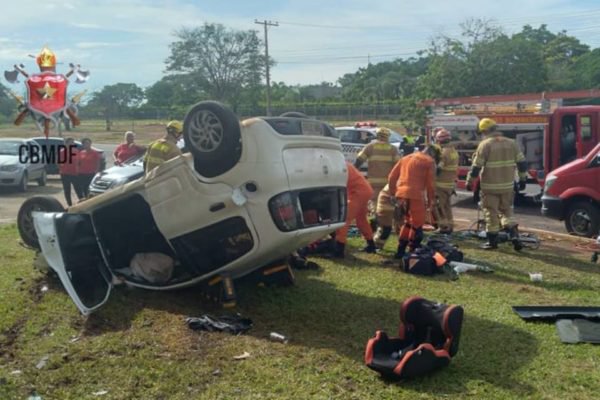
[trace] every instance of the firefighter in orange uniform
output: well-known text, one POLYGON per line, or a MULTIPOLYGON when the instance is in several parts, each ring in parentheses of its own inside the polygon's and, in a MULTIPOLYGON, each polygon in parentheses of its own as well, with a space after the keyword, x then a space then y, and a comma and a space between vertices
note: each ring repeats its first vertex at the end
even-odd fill
POLYGON ((395 258, 402 259, 408 245, 410 252, 420 246, 423 236, 423 226, 425 222, 427 209, 433 205, 435 193, 435 176, 436 166, 440 158, 439 148, 429 145, 421 152, 417 152, 403 157, 393 168, 388 178, 389 192, 395 194, 394 200, 403 213, 404 223, 400 230, 398 247, 395 258))
POLYGON ((458 153, 451 143, 451 134, 445 128, 439 128, 435 134, 435 143, 441 147, 441 158, 437 168, 437 174, 435 186, 436 194, 436 200, 434 213, 436 221, 439 227, 439 233, 448 234, 452 233, 453 229, 453 217, 451 203, 451 197, 454 192, 455 187, 455 183, 458 167, 458 153))
POLYGON ((335 245, 334 256, 340 258, 344 258, 345 247, 348 230, 353 220, 356 220, 356 224, 360 232, 367 242, 367 246, 362 250, 368 253, 376 253, 376 248, 373 239, 373 233, 367 218, 368 208, 368 203, 373 194, 373 190, 366 178, 364 178, 360 171, 351 164, 347 162, 348 175, 347 186, 347 213, 345 226, 337 230, 335 236, 335 245))

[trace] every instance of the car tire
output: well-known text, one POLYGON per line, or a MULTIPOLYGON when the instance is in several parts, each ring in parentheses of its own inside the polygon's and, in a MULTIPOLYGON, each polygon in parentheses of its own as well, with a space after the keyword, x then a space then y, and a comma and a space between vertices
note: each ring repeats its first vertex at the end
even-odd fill
POLYGON ((568 232, 575 235, 585 237, 592 237, 599 234, 600 229, 600 211, 597 206, 589 202, 581 201, 577 201, 570 205, 567 210, 565 217, 565 225, 568 232))
POLYGON ((26 192, 28 187, 28 175, 27 171, 24 171, 22 177, 21 181, 19 182, 18 189, 21 192, 26 192))
POLYGON ((46 186, 47 180, 47 173, 45 169, 42 172, 42 173, 41 177, 37 179, 37 182, 40 187, 46 186))
POLYGON ((240 122, 236 115, 228 108, 219 102, 209 101, 203 101, 193 106, 187 113, 184 120, 184 128, 183 132, 185 147, 193 154, 195 170, 201 175, 209 178, 218 176, 232 169, 238 162, 241 157, 242 150, 240 122))
POLYGON ((305 114, 300 112, 290 111, 291 112, 286 112, 280 115, 280 117, 299 118, 307 118, 311 119, 305 114))
POLYGON ((34 197, 27 199, 21 206, 18 212, 17 220, 17 224, 20 236, 23 242, 27 245, 36 249, 40 249, 39 243, 33 222, 33 218, 31 214, 33 211, 60 212, 65 211, 62 205, 58 200, 53 197, 47 196, 34 196, 34 197))

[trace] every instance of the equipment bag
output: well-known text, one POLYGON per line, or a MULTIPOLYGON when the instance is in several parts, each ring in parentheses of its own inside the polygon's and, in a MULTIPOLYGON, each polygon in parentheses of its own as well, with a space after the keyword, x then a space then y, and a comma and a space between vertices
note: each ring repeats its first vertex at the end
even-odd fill
POLYGON ((403 264, 404 272, 419 275, 429 276, 444 272, 443 267, 446 263, 446 258, 441 253, 426 247, 423 247, 405 255, 403 259, 403 264))
POLYGON ((462 306, 441 304, 417 296, 406 299, 401 306, 399 336, 391 339, 384 331, 376 331, 375 336, 368 341, 365 351, 365 362, 368 367, 387 377, 404 378, 416 377, 429 373, 434 370, 449 365, 451 358, 457 354, 464 312, 462 306))
POLYGON ((425 246, 431 249, 440 253, 449 261, 455 261, 459 262, 463 261, 464 257, 463 253, 459 250, 458 246, 455 245, 446 240, 440 238, 432 237, 427 242, 425 246))

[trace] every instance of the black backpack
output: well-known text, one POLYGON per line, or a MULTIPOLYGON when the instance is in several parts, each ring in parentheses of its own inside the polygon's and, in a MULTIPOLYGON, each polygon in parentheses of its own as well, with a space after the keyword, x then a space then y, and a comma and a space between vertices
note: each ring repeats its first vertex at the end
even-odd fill
POLYGON ((441 238, 431 237, 427 242, 425 246, 431 249, 440 253, 445 257, 448 262, 453 261, 459 262, 463 261, 464 256, 457 246, 441 238))
POLYGON ((443 266, 445 265, 446 261, 441 253, 435 251, 427 247, 423 247, 417 249, 411 253, 407 254, 403 257, 403 268, 405 272, 417 275, 423 275, 428 276, 443 273, 443 266))

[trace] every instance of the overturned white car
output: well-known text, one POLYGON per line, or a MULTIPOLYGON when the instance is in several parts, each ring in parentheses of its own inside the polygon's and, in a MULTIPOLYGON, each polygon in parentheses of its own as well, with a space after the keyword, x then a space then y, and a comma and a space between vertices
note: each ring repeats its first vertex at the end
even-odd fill
POLYGON ((18 223, 20 234, 26 244, 40 249, 48 264, 58 275, 67 291, 83 314, 89 314, 107 301, 114 280, 120 280, 137 287, 160 290, 181 288, 226 275, 235 279, 284 259, 293 251, 344 225, 346 210, 346 168, 340 144, 332 127, 322 122, 306 118, 288 117, 256 117, 240 122, 233 112, 217 102, 200 102, 189 110, 184 121, 184 137, 189 153, 171 160, 156 168, 146 176, 74 206, 65 211, 55 198, 34 197, 25 201, 19 212, 18 223), (154 283, 127 272, 134 255, 160 252, 176 261, 168 282, 154 283))

